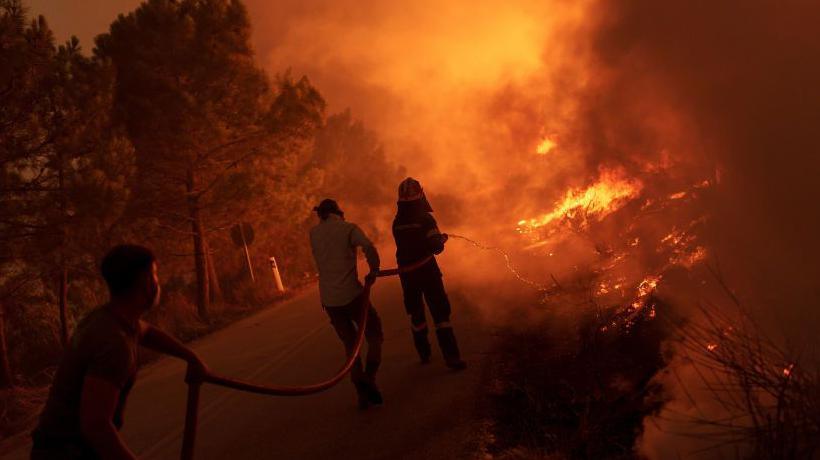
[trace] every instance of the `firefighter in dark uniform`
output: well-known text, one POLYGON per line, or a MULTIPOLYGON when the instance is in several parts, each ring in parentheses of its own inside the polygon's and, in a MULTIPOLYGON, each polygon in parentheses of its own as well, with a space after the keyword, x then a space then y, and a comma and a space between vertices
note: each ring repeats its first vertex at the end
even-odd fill
POLYGON ((442 274, 434 257, 443 251, 447 236, 439 231, 436 221, 431 214, 432 209, 419 182, 412 178, 407 178, 399 186, 398 207, 392 228, 397 250, 397 262, 401 271, 399 276, 403 290, 404 305, 411 321, 414 344, 423 363, 429 363, 431 355, 431 347, 428 338, 428 327, 424 306, 426 302, 432 316, 439 345, 447 366, 458 370, 466 368, 466 363, 462 360, 450 320, 451 308, 442 279, 442 274))

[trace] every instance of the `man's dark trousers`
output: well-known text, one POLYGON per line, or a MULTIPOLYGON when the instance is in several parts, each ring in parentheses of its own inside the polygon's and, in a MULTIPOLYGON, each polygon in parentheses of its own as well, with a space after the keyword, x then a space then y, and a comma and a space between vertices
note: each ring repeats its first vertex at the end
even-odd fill
POLYGON ((364 383, 369 384, 375 383, 375 376, 381 362, 383 336, 381 320, 369 300, 359 296, 350 303, 344 306, 324 307, 335 330, 345 347, 347 356, 351 355, 355 347, 359 329, 359 323, 363 301, 367 301, 368 314, 365 333, 367 344, 367 352, 366 363, 363 370, 361 359, 357 358, 351 371, 351 379, 354 384, 364 383))

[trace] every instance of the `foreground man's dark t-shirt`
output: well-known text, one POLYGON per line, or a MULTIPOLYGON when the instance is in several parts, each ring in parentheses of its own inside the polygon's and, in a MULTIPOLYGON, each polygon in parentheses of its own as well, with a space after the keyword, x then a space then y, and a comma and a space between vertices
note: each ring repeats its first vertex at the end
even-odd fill
POLYGON ((122 426, 123 412, 128 394, 135 380, 137 371, 138 331, 117 316, 106 307, 100 307, 87 315, 77 326, 69 346, 64 355, 54 379, 46 405, 41 416, 39 424, 33 435, 35 447, 60 449, 62 444, 83 447, 88 447, 81 434, 79 413, 83 382, 86 376, 91 376, 108 381, 120 389, 119 401, 114 414, 112 422, 118 429, 122 426))

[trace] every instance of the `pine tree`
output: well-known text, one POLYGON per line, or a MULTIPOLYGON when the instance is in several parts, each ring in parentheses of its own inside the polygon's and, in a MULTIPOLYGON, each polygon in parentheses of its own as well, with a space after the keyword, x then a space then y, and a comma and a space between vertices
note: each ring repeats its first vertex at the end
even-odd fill
POLYGON ((306 136, 321 120, 324 102, 309 84, 303 91, 271 90, 267 77, 256 65, 250 42, 250 23, 243 3, 235 0, 149 0, 132 13, 121 17, 111 25, 110 32, 97 38, 96 56, 112 61, 117 70, 116 114, 136 148, 138 174, 134 211, 156 223, 154 230, 190 238, 197 283, 197 310, 201 318, 207 322, 216 267, 211 260, 208 237, 215 224, 211 219, 224 214, 238 204, 227 198, 223 187, 237 171, 255 157, 280 151, 293 139, 306 136))
POLYGON ((44 286, 54 286, 51 296, 47 290, 42 292, 43 303, 57 303, 61 342, 67 343, 72 315, 69 306, 69 285, 74 277, 89 278, 95 271, 95 246, 106 234, 105 224, 115 219, 127 195, 119 169, 128 164, 131 150, 129 142, 110 127, 113 75, 109 67, 100 61, 82 56, 76 37, 59 47, 54 46, 52 33, 41 16, 26 26, 24 12, 18 0, 8 0, 2 6, 2 30, 4 63, 1 83, 6 89, 0 115, 0 193, 3 257, 0 261, 4 274, 0 284, 0 291, 13 288, 10 278, 38 278, 44 286))

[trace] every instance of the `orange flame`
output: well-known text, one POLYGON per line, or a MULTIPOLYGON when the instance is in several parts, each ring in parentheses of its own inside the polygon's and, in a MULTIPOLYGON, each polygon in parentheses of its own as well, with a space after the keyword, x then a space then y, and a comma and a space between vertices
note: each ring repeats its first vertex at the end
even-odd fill
POLYGON ((539 144, 536 149, 536 153, 540 155, 545 155, 554 149, 557 145, 555 141, 547 137, 545 137, 539 144))
POLYGON ((572 218, 583 212, 586 217, 594 217, 599 220, 620 208, 627 202, 637 196, 642 188, 642 183, 635 179, 627 178, 621 170, 603 170, 598 182, 584 189, 572 189, 568 190, 561 201, 556 204, 552 212, 537 218, 525 219, 518 222, 518 232, 523 233, 528 233, 566 217, 572 218))
POLYGON ((638 285, 636 297, 632 304, 632 308, 636 310, 643 308, 649 296, 653 294, 658 284, 661 279, 661 275, 649 275, 638 285))
POLYGON ((661 278, 660 276, 650 275, 645 278, 638 286, 638 297, 645 297, 654 292, 661 278))

